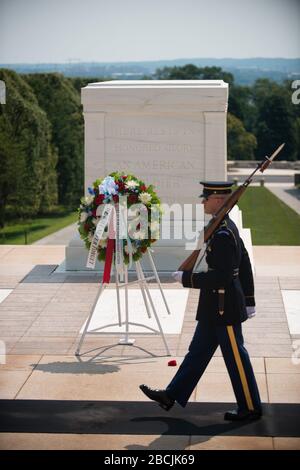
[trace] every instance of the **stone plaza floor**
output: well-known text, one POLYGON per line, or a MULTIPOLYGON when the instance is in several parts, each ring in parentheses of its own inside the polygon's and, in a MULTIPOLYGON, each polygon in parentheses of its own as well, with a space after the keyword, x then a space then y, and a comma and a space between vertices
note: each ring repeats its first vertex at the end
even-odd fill
MULTIPOLYGON (((56 268, 64 259, 64 246, 37 245, 25 246, 1 245, 0 250, 0 290, 5 298, 0 304, 0 339, 6 348, 6 356, 0 365, 0 399, 5 400, 45 400, 131 402, 145 402, 145 398, 139 389, 139 384, 145 383, 156 388, 164 388, 178 368, 168 366, 168 361, 175 358, 179 365, 186 352, 195 327, 195 314, 199 292, 195 290, 189 291, 182 327, 180 333, 166 335, 172 358, 166 356, 162 338, 148 334, 136 335, 136 347, 115 345, 123 335, 115 334, 86 337, 82 350, 85 354, 79 359, 74 355, 80 336, 79 332, 90 311, 99 286, 100 275, 96 273, 74 274, 56 272, 56 268)), ((256 271, 255 281, 257 308, 257 316, 245 323, 243 328, 246 347, 249 351, 263 402, 267 404, 300 404, 300 363, 300 341, 290 335, 282 291, 300 291, 300 247, 253 247, 256 271)), ((0 449, 184 449, 188 450, 213 449, 300 449, 300 422, 298 437, 247 434, 247 430, 241 435, 227 435, 225 431, 215 435, 199 435, 199 432, 175 435, 167 432, 163 418, 158 433, 152 434, 145 429, 145 433, 117 432, 90 433, 14 431, 0 433, 0 449)), ((235 399, 221 353, 218 349, 191 398, 192 403, 234 403, 235 399)), ((162 275, 161 279, 164 289, 183 289, 181 285, 171 280, 171 276, 162 275)), ((153 415, 162 416, 162 410, 153 402, 153 415)), ((172 418, 172 412, 166 415, 166 420, 172 418)))

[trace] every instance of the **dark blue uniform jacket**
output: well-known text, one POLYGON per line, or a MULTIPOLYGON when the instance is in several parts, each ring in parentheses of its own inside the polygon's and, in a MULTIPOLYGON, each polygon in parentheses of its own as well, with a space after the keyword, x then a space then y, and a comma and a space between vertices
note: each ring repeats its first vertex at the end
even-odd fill
POLYGON ((199 273, 190 271, 184 271, 182 279, 183 286, 200 289, 200 295, 196 319, 216 322, 218 324, 235 325, 247 320, 246 306, 255 306, 253 276, 248 253, 240 236, 237 228, 233 221, 227 216, 221 226, 214 234, 209 241, 206 257, 208 267, 208 271, 199 273), (219 289, 225 289, 225 294, 219 293, 219 289))

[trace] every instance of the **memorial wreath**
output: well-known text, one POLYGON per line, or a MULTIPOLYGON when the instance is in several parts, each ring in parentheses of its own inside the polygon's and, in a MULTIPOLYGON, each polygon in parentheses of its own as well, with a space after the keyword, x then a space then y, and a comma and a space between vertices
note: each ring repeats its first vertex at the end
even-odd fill
POLYGON ((161 203, 154 189, 153 185, 146 185, 143 181, 131 174, 126 174, 118 172, 113 172, 104 178, 96 180, 91 187, 88 188, 89 195, 81 199, 81 203, 78 212, 78 228, 80 236, 91 253, 92 245, 99 261, 106 261, 109 249, 110 238, 108 222, 110 215, 107 216, 107 207, 113 207, 118 208, 122 201, 126 201, 127 209, 129 214, 132 206, 139 204, 147 211, 147 226, 145 231, 145 223, 142 228, 138 222, 132 231, 127 233, 125 238, 120 241, 122 261, 127 265, 132 261, 138 261, 152 244, 159 238, 159 218, 152 221, 151 212, 153 207, 161 215, 161 203), (95 242, 97 232, 101 234, 95 242), (102 230, 98 230, 102 223, 102 230))

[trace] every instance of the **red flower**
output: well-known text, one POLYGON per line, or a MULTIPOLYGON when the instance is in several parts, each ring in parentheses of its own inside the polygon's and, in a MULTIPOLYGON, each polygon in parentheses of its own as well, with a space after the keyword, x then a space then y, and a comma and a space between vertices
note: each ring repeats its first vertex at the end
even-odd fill
POLYGON ((85 222, 84 227, 85 232, 89 232, 89 229, 90 227, 88 223, 86 223, 85 222))
POLYGON ((96 216, 96 209, 93 209, 92 212, 92 214, 95 218, 96 216))
POLYGON ((168 361, 168 366, 172 366, 170 367, 174 366, 177 366, 177 361, 173 359, 173 360, 168 361))
POLYGON ((143 246, 142 248, 141 246, 141 252, 144 253, 147 251, 147 247, 143 246))
POLYGON ((118 185, 119 191, 123 191, 125 190, 125 186, 124 182, 120 181, 119 180, 116 184, 118 185))
POLYGON ((135 194, 130 194, 128 197, 128 202, 131 203, 136 203, 138 200, 138 196, 135 194))
POLYGON ((127 177, 127 175, 123 175, 122 178, 123 179, 125 180, 127 177))
POLYGON ((119 196, 117 195, 113 195, 113 201, 116 203, 120 202, 119 201, 119 196))
POLYGON ((147 189, 145 185, 141 185, 140 188, 141 191, 146 191, 147 189))
POLYGON ((98 195, 95 199, 95 203, 96 205, 100 205, 102 204, 105 197, 103 194, 98 195))

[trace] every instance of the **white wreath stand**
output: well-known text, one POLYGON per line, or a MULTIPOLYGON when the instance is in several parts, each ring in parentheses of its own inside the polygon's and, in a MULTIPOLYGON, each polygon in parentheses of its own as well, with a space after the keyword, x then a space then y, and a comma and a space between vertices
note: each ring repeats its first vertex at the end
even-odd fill
MULTIPOLYGON (((88 334, 94 335, 107 334, 112 334, 112 332, 99 332, 106 328, 116 326, 121 327, 125 324, 125 336, 114 345, 133 345, 136 340, 129 337, 129 326, 132 325, 142 327, 151 331, 153 334, 161 336, 168 356, 171 355, 167 344, 165 336, 148 287, 147 282, 151 280, 155 280, 159 288, 168 314, 170 315, 170 311, 165 297, 155 265, 152 256, 149 248, 147 252, 153 273, 153 276, 145 277, 140 261, 135 262, 135 267, 137 276, 136 280, 128 282, 128 268, 125 267, 124 283, 119 281, 115 266, 114 269, 116 287, 118 314, 118 323, 108 324, 89 331, 88 330, 95 308, 100 297, 108 285, 107 283, 102 283, 93 305, 89 316, 86 323, 75 354, 76 356, 80 356, 81 347, 85 337, 88 334), (130 284, 138 284, 140 288, 147 313, 148 318, 152 318, 151 309, 156 321, 158 330, 146 325, 129 321, 128 288, 130 284), (120 295, 120 288, 125 288, 125 321, 122 321, 120 295)), ((142 332, 136 333, 134 334, 143 334, 142 332)))

